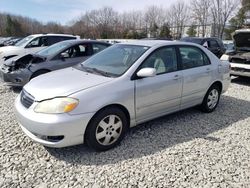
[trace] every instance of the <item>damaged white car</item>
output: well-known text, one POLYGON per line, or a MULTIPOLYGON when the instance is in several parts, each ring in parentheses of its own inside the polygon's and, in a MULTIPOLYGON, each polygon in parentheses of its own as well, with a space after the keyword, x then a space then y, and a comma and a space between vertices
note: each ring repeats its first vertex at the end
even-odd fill
POLYGON ((51 45, 61 41, 73 39, 77 39, 81 38, 79 36, 60 34, 34 34, 36 35, 31 35, 26 37, 17 43, 13 46, 9 46, 3 47, 0 48, 0 63, 1 65, 3 61, 16 56, 20 55, 24 55, 28 53, 35 53, 51 45))
POLYGON ((250 77, 250 29, 242 29, 240 30, 236 30, 233 36, 235 46, 235 50, 222 56, 221 59, 221 60, 225 60, 230 62, 231 66, 231 75, 235 76, 250 77))

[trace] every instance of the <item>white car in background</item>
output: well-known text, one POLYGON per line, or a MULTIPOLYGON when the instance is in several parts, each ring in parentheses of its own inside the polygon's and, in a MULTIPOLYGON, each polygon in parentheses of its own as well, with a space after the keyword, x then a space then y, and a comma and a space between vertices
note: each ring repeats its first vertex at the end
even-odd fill
POLYGON ((233 38, 235 46, 234 50, 233 51, 226 54, 221 57, 221 60, 229 61, 231 65, 231 75, 235 76, 250 77, 250 29, 242 29, 240 30, 236 30, 234 34, 233 33, 233 38))
POLYGON ((11 46, 1 47, 0 50, 0 63, 10 58, 20 55, 24 55, 28 53, 35 53, 49 46, 58 42, 66 40, 79 39, 80 37, 78 36, 62 34, 34 34, 36 35, 31 35, 26 37, 17 43, 16 42, 15 46, 11 46))

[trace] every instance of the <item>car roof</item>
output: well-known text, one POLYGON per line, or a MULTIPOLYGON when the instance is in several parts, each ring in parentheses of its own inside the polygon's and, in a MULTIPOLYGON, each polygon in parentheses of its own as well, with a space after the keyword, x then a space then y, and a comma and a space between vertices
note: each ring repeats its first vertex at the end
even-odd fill
POLYGON ((78 37, 73 35, 67 34, 57 34, 49 33, 47 34, 35 34, 29 35, 34 37, 47 36, 56 36, 69 37, 78 37))
POLYGON ((94 40, 90 40, 78 39, 69 39, 71 40, 65 40, 60 42, 65 43, 75 44, 84 43, 97 43, 111 45, 111 44, 106 42, 94 40))
POLYGON ((200 40, 207 39, 219 39, 216 37, 183 37, 182 39, 188 38, 191 39, 202 39, 200 40))
POLYGON ((150 47, 164 45, 188 45, 186 44, 197 46, 196 44, 188 42, 177 41, 173 41, 159 40, 133 40, 135 41, 131 41, 120 43, 117 44, 127 44, 132 45, 145 46, 150 47))

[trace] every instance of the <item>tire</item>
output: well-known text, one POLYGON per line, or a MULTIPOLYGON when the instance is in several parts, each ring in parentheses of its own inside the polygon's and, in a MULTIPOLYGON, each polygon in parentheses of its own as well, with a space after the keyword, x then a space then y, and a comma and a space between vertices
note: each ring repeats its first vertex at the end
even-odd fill
POLYGON ((101 111, 94 116, 90 122, 86 130, 85 139, 86 142, 89 147, 97 151, 105 151, 110 149, 116 146, 123 139, 128 128, 128 120, 125 114, 121 109, 112 107, 111 108, 107 108, 101 111))
POLYGON ((217 85, 212 85, 207 92, 200 107, 200 109, 204 112, 209 113, 214 111, 219 103, 221 92, 221 90, 219 86, 217 85))
POLYGON ((40 75, 50 72, 51 71, 45 70, 39 70, 35 72, 34 72, 31 77, 30 80, 40 75))

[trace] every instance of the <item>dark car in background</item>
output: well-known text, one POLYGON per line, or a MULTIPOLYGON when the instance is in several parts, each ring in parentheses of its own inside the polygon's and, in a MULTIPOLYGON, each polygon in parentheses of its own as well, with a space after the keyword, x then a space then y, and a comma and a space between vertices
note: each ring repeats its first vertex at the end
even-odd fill
POLYGON ((6 60, 0 68, 0 78, 4 81, 6 85, 13 86, 23 86, 33 78, 46 73, 56 70, 64 68, 73 66, 85 60, 92 55, 97 53, 110 46, 109 43, 87 40, 67 40, 62 42, 57 43, 34 54, 29 54, 17 56, 6 60))
POLYGON ((181 38, 180 41, 196 43, 197 44, 199 44, 207 48, 219 58, 226 52, 226 49, 221 40, 215 37, 206 37, 202 38, 198 37, 183 37, 185 38, 181 38))

